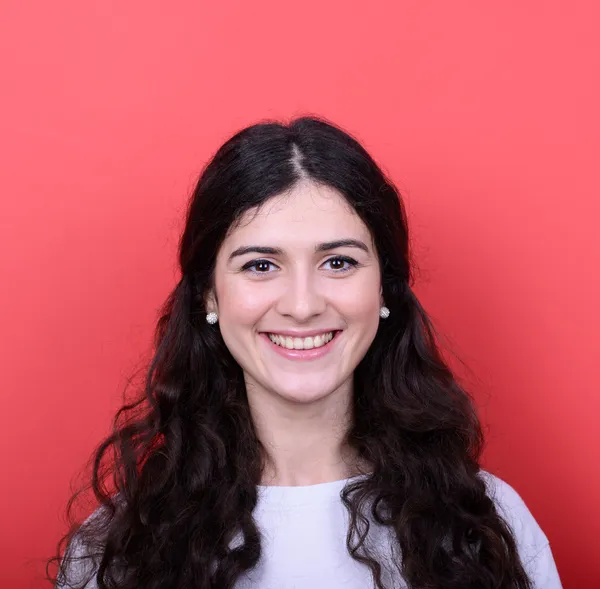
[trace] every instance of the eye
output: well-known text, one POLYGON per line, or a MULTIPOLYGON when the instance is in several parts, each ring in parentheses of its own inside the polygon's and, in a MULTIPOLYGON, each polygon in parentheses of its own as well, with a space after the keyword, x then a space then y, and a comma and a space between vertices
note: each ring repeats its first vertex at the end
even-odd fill
POLYGON ((324 263, 325 265, 329 264, 329 269, 336 272, 345 272, 350 270, 358 266, 358 262, 352 258, 345 256, 336 256, 331 258, 330 258, 324 263))
POLYGON ((267 260, 261 259, 253 260, 247 263, 242 267, 242 271, 257 274, 263 274, 270 273, 271 268, 277 268, 273 263, 267 260))

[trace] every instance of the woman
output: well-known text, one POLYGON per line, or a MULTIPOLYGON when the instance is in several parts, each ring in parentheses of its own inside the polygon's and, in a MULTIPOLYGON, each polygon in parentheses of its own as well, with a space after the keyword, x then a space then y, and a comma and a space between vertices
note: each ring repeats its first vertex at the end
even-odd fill
POLYGON ((366 151, 346 133, 323 120, 305 117, 288 124, 264 123, 244 129, 224 144, 203 172, 191 200, 179 253, 182 277, 166 303, 157 327, 156 349, 141 398, 120 411, 118 418, 137 410, 97 449, 92 487, 102 506, 78 530, 62 539, 71 548, 61 564, 73 586, 157 589, 258 588, 262 589, 469 588, 560 588, 548 540, 517 493, 505 482, 479 468, 483 436, 470 396, 460 388, 438 352, 429 319, 412 291, 407 222, 398 193, 366 151), (115 453, 114 494, 104 488, 102 464, 109 449, 115 453))

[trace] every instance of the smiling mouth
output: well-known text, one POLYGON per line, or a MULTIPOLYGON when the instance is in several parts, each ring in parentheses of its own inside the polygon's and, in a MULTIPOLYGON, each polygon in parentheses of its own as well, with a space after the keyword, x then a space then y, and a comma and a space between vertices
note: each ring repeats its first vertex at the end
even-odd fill
POLYGON ((272 343, 282 348, 293 350, 308 350, 322 347, 334 339, 338 331, 333 331, 321 333, 315 336, 300 338, 302 337, 294 337, 269 333, 266 334, 272 343))

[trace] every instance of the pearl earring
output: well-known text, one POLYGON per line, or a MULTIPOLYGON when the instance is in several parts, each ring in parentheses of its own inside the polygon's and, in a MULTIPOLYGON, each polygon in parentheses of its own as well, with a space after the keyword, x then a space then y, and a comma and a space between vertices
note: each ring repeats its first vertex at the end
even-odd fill
POLYGON ((211 312, 206 315, 206 322, 212 325, 216 324, 218 320, 218 314, 215 312, 211 312))
POLYGON ((386 319, 388 318, 390 314, 390 310, 385 306, 381 306, 379 314, 382 319, 386 319))

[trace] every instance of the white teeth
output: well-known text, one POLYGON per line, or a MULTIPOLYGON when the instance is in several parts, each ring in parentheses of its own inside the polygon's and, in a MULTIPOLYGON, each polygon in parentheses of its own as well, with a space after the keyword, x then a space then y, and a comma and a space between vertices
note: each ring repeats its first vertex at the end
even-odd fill
POLYGON ((297 337, 293 338, 290 336, 285 336, 274 334, 268 334, 269 339, 275 344, 288 349, 305 350, 321 347, 329 342, 333 339, 333 332, 329 332, 312 337, 301 338, 297 337))

